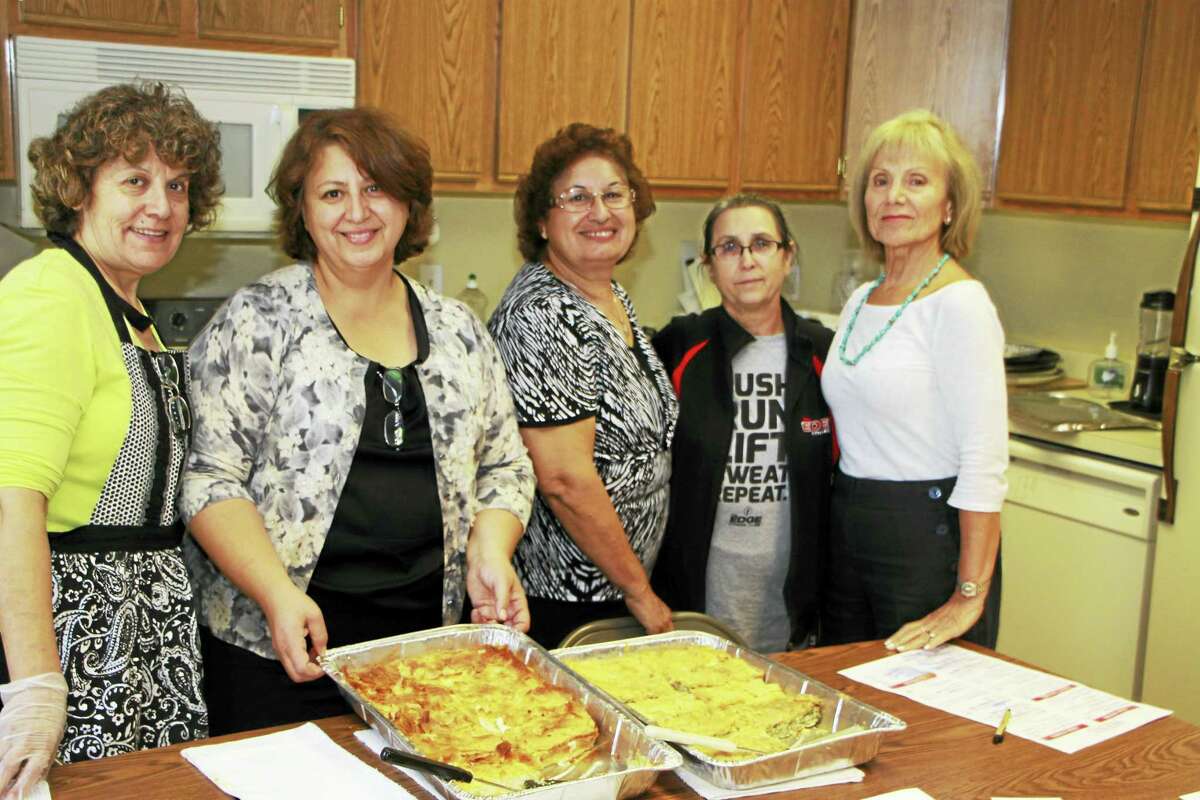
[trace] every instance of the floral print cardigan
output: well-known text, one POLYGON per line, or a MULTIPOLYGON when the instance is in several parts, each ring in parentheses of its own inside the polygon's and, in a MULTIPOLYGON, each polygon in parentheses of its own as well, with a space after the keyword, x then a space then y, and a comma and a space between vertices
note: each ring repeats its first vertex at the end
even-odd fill
MULTIPOLYGON (((283 565, 298 588, 306 589, 329 531, 355 453, 365 413, 364 380, 370 361, 347 347, 326 312, 309 265, 296 264, 271 273, 236 293, 219 311, 191 347, 194 429, 181 489, 181 510, 187 522, 209 505, 233 498, 247 498, 256 506, 283 565)), ((533 467, 520 438, 503 365, 485 327, 465 306, 414 285, 427 324, 431 352, 417 368, 426 398, 444 531, 443 624, 458 623, 464 604, 466 545, 474 515, 482 509, 504 509, 527 522, 535 485, 533 467)), ((224 577, 191 537, 185 539, 185 553, 200 605, 200 619, 218 639, 275 660, 265 616, 259 606, 224 577)))

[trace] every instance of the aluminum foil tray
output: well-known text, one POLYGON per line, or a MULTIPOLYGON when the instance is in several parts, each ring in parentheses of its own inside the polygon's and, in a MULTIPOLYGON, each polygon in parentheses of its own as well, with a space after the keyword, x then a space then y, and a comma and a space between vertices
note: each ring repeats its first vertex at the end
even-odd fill
MULTIPOLYGON (((535 798, 539 800, 610 800, 633 797, 647 790, 656 780, 660 771, 677 769, 683 760, 673 748, 645 735, 641 726, 620 706, 552 658, 548 652, 524 634, 499 625, 456 625, 329 649, 320 660, 324 671, 333 679, 354 711, 392 747, 419 753, 412 743, 394 728, 390 721, 365 701, 343 678, 345 667, 415 656, 434 651, 482 645, 506 646, 552 685, 563 687, 576 694, 599 727, 598 756, 582 779, 501 795, 506 798, 535 798)), ((446 781, 427 775, 427 780, 439 790, 437 795, 445 800, 472 800, 480 796, 468 790, 470 785, 446 781)))
POLYGON ((669 646, 691 645, 721 650, 750 663, 764 672, 766 682, 779 684, 786 692, 810 694, 821 699, 822 721, 817 728, 829 731, 829 736, 802 744, 785 751, 735 760, 717 759, 686 745, 676 745, 685 755, 684 768, 713 784, 730 789, 747 789, 865 763, 875 757, 885 734, 906 729, 906 723, 894 716, 850 697, 797 671, 712 634, 692 631, 677 631, 632 639, 556 650, 553 654, 569 666, 571 660, 592 658, 639 649, 669 646))
POLYGON ((1009 398, 1009 416, 1013 421, 1049 432, 1066 433, 1115 429, 1140 428, 1161 429, 1161 423, 1123 412, 1086 399, 1056 392, 1016 394, 1009 398))

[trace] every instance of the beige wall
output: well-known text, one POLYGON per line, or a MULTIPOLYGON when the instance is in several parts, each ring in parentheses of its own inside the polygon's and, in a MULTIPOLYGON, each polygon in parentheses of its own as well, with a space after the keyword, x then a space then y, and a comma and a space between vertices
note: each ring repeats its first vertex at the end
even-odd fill
MULTIPOLYGON (((1173 287, 1186 242, 1186 224, 1115 221, 1065 216, 989 212, 984 219, 977 245, 967 265, 989 286, 1010 340, 1098 355, 1112 330, 1118 330, 1121 359, 1131 361, 1137 333, 1137 307, 1142 291, 1173 287)), ((440 197, 436 202, 441 240, 404 269, 415 276, 423 262, 443 265, 445 293, 452 295, 462 290, 469 272, 476 272, 492 307, 521 263, 515 245, 510 198, 440 197)), ((646 224, 633 257, 618 269, 618 279, 630 290, 643 323, 660 327, 680 310, 675 296, 683 289, 678 263, 681 240, 698 240, 708 201, 667 201, 646 224)), ((169 268, 143 282, 142 296, 222 296, 286 261, 268 239, 236 241, 190 236, 169 268)), ((800 247, 801 285, 800 306, 832 312, 831 281, 855 243, 841 204, 790 204, 784 207, 800 247)), ((33 252, 33 243, 0 228, 0 274, 33 252)))

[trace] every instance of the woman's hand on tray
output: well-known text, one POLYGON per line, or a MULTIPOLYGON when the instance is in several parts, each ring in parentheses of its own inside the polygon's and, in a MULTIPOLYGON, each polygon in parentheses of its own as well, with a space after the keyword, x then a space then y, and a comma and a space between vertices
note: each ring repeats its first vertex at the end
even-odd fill
POLYGON ((273 647, 288 676, 296 683, 311 681, 323 677, 324 673, 316 660, 325 651, 327 642, 327 631, 321 610, 311 598, 293 585, 289 584, 272 594, 269 602, 263 605, 263 610, 267 618, 273 647))
POLYGON ((467 591, 472 603, 471 621, 475 623, 502 623, 523 632, 530 628, 530 615, 525 593, 512 565, 512 554, 521 534, 519 524, 514 528, 508 512, 485 509, 477 515, 467 551, 467 591))
POLYGON ((670 609, 651 588, 648 582, 639 589, 625 594, 625 603, 630 612, 646 630, 648 634, 662 633, 674 630, 674 626, 670 609))

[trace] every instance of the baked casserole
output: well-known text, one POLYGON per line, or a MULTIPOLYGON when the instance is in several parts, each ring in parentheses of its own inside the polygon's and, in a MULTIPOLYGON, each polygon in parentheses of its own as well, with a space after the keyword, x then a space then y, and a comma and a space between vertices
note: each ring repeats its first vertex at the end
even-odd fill
MULTIPOLYGON (((430 652, 422 655, 345 668, 344 678, 362 698, 381 712, 420 754, 464 768, 479 777, 518 788, 527 780, 538 780, 561 771, 592 753, 600 730, 579 699, 564 688, 552 686, 506 647, 487 645, 430 652)), ((471 793, 494 794, 481 783, 471 782, 471 793)))
MULTIPOLYGON (((788 750, 802 740, 816 735, 821 718, 820 699, 811 695, 787 693, 777 684, 766 682, 763 670, 727 652, 700 646, 682 645, 661 647, 627 648, 614 654, 574 659, 565 654, 563 660, 577 673, 653 723, 663 727, 732 740, 738 746, 769 752, 788 750)), ((721 753, 704 747, 691 746, 714 759, 745 759, 745 754, 721 753)))

